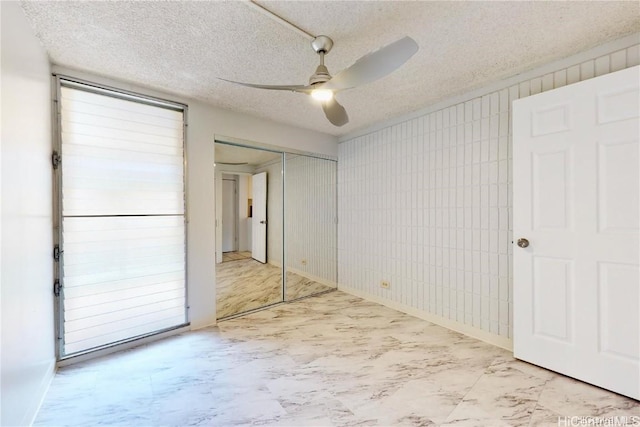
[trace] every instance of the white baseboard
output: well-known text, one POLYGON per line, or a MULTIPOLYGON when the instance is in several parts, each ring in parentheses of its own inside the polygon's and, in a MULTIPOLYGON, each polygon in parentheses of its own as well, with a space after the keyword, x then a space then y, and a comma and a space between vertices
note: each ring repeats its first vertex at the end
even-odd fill
POLYGON ((217 319, 210 323, 200 324, 193 325, 195 324, 191 324, 190 330, 193 331, 195 331, 207 328, 214 327, 217 325, 217 319))
POLYGON ((337 287, 337 283, 335 281, 331 281, 308 273, 304 271, 294 268, 288 266, 287 271, 298 275, 310 280, 330 287, 335 288, 337 287))
POLYGON ((39 386, 35 396, 39 396, 35 400, 35 406, 32 411, 27 411, 25 418, 22 424, 24 425, 31 426, 35 421, 49 389, 55 375, 56 369, 56 362, 53 358, 48 365, 45 373, 39 386))
POLYGON ((410 315, 430 322, 446 328, 504 349, 509 351, 513 351, 513 343, 512 339, 507 338, 493 334, 465 324, 428 313, 410 306, 381 298, 362 291, 339 284, 338 287, 339 290, 364 299, 410 315))
MULTIPOLYGON (((333 288, 337 288, 337 282, 328 280, 317 276, 315 276, 302 270, 297 269, 292 267, 287 267, 286 271, 296 274, 308 279, 319 283, 333 288)), ((274 266, 278 268, 282 268, 281 263, 273 260, 268 260, 268 264, 274 266)))

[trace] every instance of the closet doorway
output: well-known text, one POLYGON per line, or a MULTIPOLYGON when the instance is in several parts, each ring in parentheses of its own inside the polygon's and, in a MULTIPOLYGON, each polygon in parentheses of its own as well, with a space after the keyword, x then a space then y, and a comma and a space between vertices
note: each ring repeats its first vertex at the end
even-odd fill
POLYGON ((217 140, 215 144, 216 214, 216 310, 218 319, 224 319, 283 302, 301 298, 335 289, 337 281, 336 161, 302 153, 291 153, 268 147, 217 140))

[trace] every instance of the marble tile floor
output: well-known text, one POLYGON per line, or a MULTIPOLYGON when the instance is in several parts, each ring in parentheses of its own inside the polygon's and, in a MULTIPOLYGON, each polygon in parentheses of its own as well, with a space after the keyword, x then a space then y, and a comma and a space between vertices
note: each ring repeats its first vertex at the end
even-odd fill
POLYGON ((379 305, 337 291, 305 299, 223 322, 214 327, 186 333, 111 355, 61 368, 56 375, 35 422, 35 426, 83 426, 106 425, 130 426, 474 426, 558 426, 558 417, 583 416, 611 417, 620 416, 640 416, 640 403, 635 401, 514 359, 510 352, 379 305))
MULTIPOLYGON (((252 259, 242 259, 231 262, 225 262, 216 265, 216 317, 219 319, 282 301, 282 272, 281 268, 268 264, 263 264, 252 259)), ((309 279, 288 271, 286 297, 287 301, 333 289, 328 286, 309 279)))

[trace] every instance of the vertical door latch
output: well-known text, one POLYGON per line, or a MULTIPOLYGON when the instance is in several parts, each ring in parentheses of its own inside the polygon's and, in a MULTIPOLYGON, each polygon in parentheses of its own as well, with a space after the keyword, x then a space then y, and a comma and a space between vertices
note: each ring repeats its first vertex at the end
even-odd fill
POLYGON ((61 251, 59 245, 55 245, 54 247, 53 254, 53 258, 55 262, 59 262, 60 261, 61 251))
POLYGON ((55 279, 54 282, 53 291, 55 296, 58 297, 60 296, 60 293, 62 286, 59 279, 55 279))

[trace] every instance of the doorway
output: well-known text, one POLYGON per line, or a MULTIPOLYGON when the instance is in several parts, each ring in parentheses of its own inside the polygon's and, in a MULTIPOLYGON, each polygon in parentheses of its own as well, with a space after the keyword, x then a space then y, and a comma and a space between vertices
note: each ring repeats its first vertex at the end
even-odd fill
POLYGON ((238 251, 238 186, 237 175, 233 175, 223 174, 222 210, 222 250, 224 254, 238 251))

